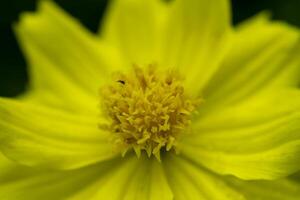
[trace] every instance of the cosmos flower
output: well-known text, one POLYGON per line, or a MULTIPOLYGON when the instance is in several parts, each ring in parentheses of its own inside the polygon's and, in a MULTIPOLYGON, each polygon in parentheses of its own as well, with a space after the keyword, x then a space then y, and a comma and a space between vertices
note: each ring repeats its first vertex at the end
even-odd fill
POLYGON ((236 27, 231 26, 230 6, 228 0, 175 0, 171 1, 149 0, 116 0, 111 3, 98 35, 90 33, 77 21, 49 1, 41 1, 37 12, 24 14, 14 28, 29 65, 30 84, 26 94, 14 99, 0 98, 0 147, 2 152, 0 162, 0 199, 32 200, 49 199, 80 199, 139 200, 144 199, 175 200, 204 199, 210 200, 265 199, 300 199, 299 175, 295 174, 300 168, 300 92, 298 87, 300 81, 299 30, 282 22, 271 22, 268 15, 263 13, 236 27))

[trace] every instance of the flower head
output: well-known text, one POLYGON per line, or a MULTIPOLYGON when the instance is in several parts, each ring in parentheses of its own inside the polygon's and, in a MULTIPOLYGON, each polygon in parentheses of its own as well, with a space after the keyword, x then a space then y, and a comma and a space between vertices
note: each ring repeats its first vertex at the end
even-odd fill
POLYGON ((174 0, 170 1, 156 0, 113 0, 110 5, 99 35, 92 34, 52 2, 42 0, 36 13, 23 13, 20 21, 14 28, 29 65, 30 83, 28 90, 25 94, 15 99, 0 98, 0 199, 127 199, 176 200, 197 199, 219 200, 228 199, 299 199, 300 183, 296 172, 300 170, 300 84, 299 30, 281 22, 271 22, 268 15, 263 13, 236 27, 231 26, 230 7, 228 0, 174 0))

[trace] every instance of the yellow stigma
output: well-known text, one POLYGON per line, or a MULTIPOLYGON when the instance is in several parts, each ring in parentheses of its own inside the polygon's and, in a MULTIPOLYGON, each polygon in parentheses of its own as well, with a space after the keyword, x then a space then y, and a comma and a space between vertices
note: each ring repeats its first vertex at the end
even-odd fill
POLYGON ((133 149, 139 158, 142 150, 146 151, 149 157, 153 154, 160 161, 160 151, 164 150, 168 151, 175 150, 180 136, 184 133, 184 129, 189 125, 192 112, 195 110, 197 102, 190 99, 186 96, 184 89, 182 85, 182 81, 176 73, 172 72, 159 73, 153 64, 144 70, 135 66, 132 74, 127 75, 121 74, 116 78, 112 84, 102 89, 101 94, 105 110, 111 121, 110 129, 113 134, 113 141, 118 148, 125 154, 129 149, 133 149))

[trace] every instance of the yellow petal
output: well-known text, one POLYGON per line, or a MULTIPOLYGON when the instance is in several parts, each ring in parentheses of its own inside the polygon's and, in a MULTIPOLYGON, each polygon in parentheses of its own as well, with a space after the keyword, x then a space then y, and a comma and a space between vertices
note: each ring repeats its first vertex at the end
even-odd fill
POLYGON ((201 90, 217 69, 229 46, 231 33, 230 24, 231 22, 229 0, 176 0, 170 2, 170 13, 168 16, 168 20, 166 29, 164 33, 164 37, 162 53, 162 60, 163 66, 165 66, 178 69, 186 78, 186 89, 190 91, 192 94, 199 95, 201 90))
MULTIPOLYGON (((76 194, 80 191, 89 186, 103 177, 105 177, 105 174, 115 170, 117 167, 121 167, 120 160, 115 160, 104 162, 100 164, 94 165, 88 167, 75 170, 65 171, 57 171, 26 167, 27 166, 18 165, 4 157, 0 153, 0 197, 4 200, 21 200, 19 199, 42 200, 65 199, 76 194)), ((101 188, 101 185, 97 186, 101 188)))
POLYGON ((204 169, 198 165, 196 165, 180 157, 176 156, 167 157, 164 163, 165 165, 165 170, 171 187, 174 193, 175 199, 180 200, 195 200, 193 199, 202 200, 210 199, 235 200, 242 200, 244 199, 243 195, 239 193, 239 191, 231 187, 223 180, 218 176, 204 169))
POLYGON ((121 199, 128 200, 139 200, 143 199, 152 200, 172 200, 173 196, 172 192, 169 187, 161 164, 155 159, 150 159, 144 155, 138 159, 134 156, 126 165, 117 171, 112 174, 108 174, 107 180, 103 186, 98 188, 97 192, 92 199, 104 199, 117 200, 121 199))
POLYGON ((109 159, 116 153, 112 151, 112 146, 108 140, 109 134, 98 128, 98 123, 105 123, 105 119, 65 112, 51 108, 44 107, 33 104, 27 103, 1 98, 0 103, 0 148, 5 155, 20 163, 31 166, 41 166, 49 168, 69 169, 76 168, 109 159))
POLYGON ((104 23, 101 31, 101 35, 105 41, 107 41, 120 49, 128 63, 129 64, 147 65, 154 62, 157 62, 159 51, 160 40, 161 34, 161 30, 164 24, 166 12, 167 12, 163 1, 157 0, 116 0, 112 1, 103 23, 104 23))
MULTIPOLYGON (((29 73, 30 71, 31 87, 33 90, 37 91, 39 98, 46 102, 53 98, 64 103, 62 107, 73 109, 81 109, 83 113, 89 111, 89 105, 95 105, 96 100, 99 88, 114 69, 119 69, 122 65, 122 61, 115 49, 101 42, 97 38, 82 27, 79 22, 68 15, 54 4, 48 1, 40 1, 38 12, 22 14, 20 22, 15 27, 15 31, 30 66, 29 73)), ((58 104, 56 100, 54 104, 58 104)))
POLYGON ((299 163, 300 159, 300 90, 296 89, 284 89, 265 92, 249 99, 245 102, 221 109, 201 117, 198 121, 194 123, 194 130, 190 137, 186 137, 182 143, 181 149, 183 154, 198 163, 200 163, 220 174, 229 174, 234 175, 242 179, 275 179, 286 176, 295 172, 300 169, 299 163))
POLYGON ((300 183, 293 180, 289 178, 276 180, 272 181, 244 181, 237 179, 231 178, 227 178, 228 182, 235 188, 243 193, 247 199, 256 200, 266 199, 271 200, 285 200, 283 199, 292 200, 298 200, 300 196, 300 183))
POLYGON ((279 22, 270 22, 265 14, 261 14, 237 28, 233 37, 233 44, 231 49, 226 56, 219 70, 210 81, 210 82, 203 92, 207 103, 216 108, 216 102, 219 104, 225 104, 234 103, 245 98, 254 93, 269 87, 275 87, 294 86, 298 84, 300 80, 299 76, 300 72, 300 61, 299 57, 300 49, 300 31, 286 24, 279 22))

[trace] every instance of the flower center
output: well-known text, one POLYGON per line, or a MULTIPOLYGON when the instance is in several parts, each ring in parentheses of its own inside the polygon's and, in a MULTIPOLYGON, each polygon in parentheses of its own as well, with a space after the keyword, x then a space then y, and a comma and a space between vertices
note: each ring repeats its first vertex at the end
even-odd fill
POLYGON ((121 148, 124 156, 128 149, 133 149, 139 158, 141 151, 146 151, 149 157, 153 154, 160 161, 160 151, 164 150, 168 151, 173 150, 177 152, 177 146, 179 137, 183 134, 183 130, 190 124, 191 115, 199 101, 190 99, 186 96, 182 82, 178 75, 174 72, 159 73, 153 64, 144 70, 138 67, 134 66, 134 73, 128 75, 120 74, 113 84, 105 87, 101 91, 105 111, 111 120, 110 130, 113 134, 113 141, 118 148, 121 148))

